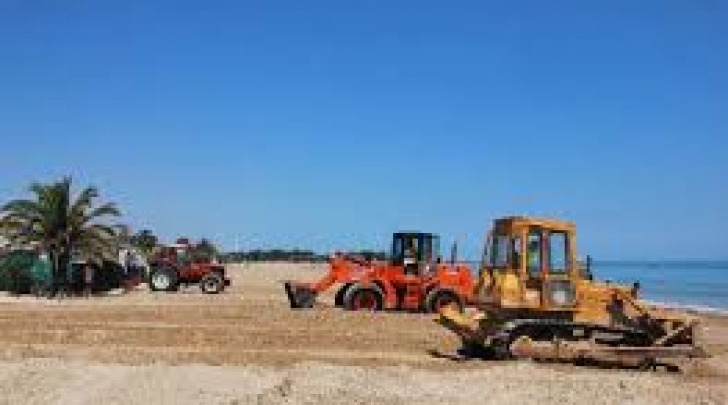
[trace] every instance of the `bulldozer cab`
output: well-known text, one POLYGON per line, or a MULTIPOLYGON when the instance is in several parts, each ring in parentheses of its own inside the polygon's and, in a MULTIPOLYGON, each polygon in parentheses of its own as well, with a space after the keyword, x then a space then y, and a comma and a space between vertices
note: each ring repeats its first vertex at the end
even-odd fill
POLYGON ((504 306, 546 310, 570 310, 576 306, 576 285, 580 272, 577 268, 575 245, 575 229, 573 224, 561 221, 520 217, 507 217, 495 220, 485 251, 484 264, 479 285, 491 287, 490 299, 504 306))
POLYGON ((393 234, 393 238, 391 260, 392 265, 403 267, 405 274, 414 275, 421 275, 433 268, 439 259, 439 237, 435 234, 416 232, 399 232, 393 234))

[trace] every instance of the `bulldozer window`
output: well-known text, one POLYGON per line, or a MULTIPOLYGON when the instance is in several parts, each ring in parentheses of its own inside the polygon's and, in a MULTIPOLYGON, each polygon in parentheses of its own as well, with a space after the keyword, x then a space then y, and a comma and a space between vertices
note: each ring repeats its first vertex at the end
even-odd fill
POLYGON ((534 228, 530 230, 527 242, 527 269, 528 273, 531 278, 537 278, 541 277, 542 261, 542 230, 534 228))
POLYGON ((555 274, 563 274, 567 272, 569 266, 568 244, 568 239, 566 233, 562 232, 552 232, 549 236, 549 272, 555 274))
POLYGON ((495 235, 492 242, 491 256, 490 260, 491 264, 494 268, 504 268, 508 267, 509 261, 509 252, 510 238, 505 235, 495 235))
POLYGON ((521 265, 523 254, 522 256, 521 237, 514 237, 512 240, 512 268, 517 270, 521 269, 521 265))

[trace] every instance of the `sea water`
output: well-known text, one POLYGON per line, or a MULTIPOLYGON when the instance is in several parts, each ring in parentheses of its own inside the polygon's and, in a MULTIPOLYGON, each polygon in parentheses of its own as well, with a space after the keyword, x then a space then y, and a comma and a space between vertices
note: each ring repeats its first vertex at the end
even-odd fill
MULTIPOLYGON (((640 285, 640 298, 649 302, 665 306, 690 309, 705 312, 714 312, 728 315, 728 261, 707 261, 693 260, 691 261, 595 261, 592 265, 592 272, 596 281, 608 281, 621 284, 631 285, 637 281, 640 285)), ((473 269, 479 269, 482 262, 476 261, 465 262, 473 269)))
POLYGON ((598 261, 593 264, 593 271, 595 279, 624 283, 640 282, 641 297, 646 300, 670 306, 690 308, 700 310, 722 312, 728 312, 728 261, 694 261, 598 261))

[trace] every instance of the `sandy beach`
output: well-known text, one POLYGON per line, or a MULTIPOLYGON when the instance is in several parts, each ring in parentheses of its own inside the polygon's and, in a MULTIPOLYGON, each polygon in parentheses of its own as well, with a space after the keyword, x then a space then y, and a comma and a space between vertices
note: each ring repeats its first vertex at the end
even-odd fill
POLYGON ((321 305, 310 311, 289 310, 280 280, 291 279, 315 279, 326 269, 320 265, 255 264, 229 266, 233 287, 219 296, 202 295, 195 286, 177 293, 149 293, 143 286, 130 294, 56 301, 0 296, 0 403, 223 403, 561 403, 728 403, 728 319, 713 315, 704 317, 704 336, 712 359, 686 364, 682 373, 628 371, 520 361, 516 362, 453 361, 433 353, 451 353, 459 346, 456 337, 434 323, 431 315, 396 313, 367 314, 346 312, 332 307, 333 295, 321 297, 321 305))

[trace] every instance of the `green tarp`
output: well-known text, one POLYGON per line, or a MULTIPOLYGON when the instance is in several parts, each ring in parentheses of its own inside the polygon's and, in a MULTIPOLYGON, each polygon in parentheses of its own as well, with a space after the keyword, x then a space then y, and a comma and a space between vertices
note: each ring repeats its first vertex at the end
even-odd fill
POLYGON ((51 263, 46 259, 40 258, 35 252, 26 250, 16 250, 0 255, 0 290, 22 293, 29 292, 33 286, 44 285, 50 283, 51 275, 51 263))
MULTIPOLYGON (((42 295, 50 289, 52 282, 52 267, 49 260, 40 257, 32 250, 16 250, 0 254, 0 291, 7 291, 20 294, 32 293, 38 295, 42 295)), ((104 260, 102 264, 94 264, 93 291, 98 292, 106 291, 121 287, 123 278, 123 270, 116 262, 104 260)), ((65 284, 73 292, 78 292, 83 290, 85 284, 83 274, 82 264, 78 262, 73 262, 68 264, 65 284)))

